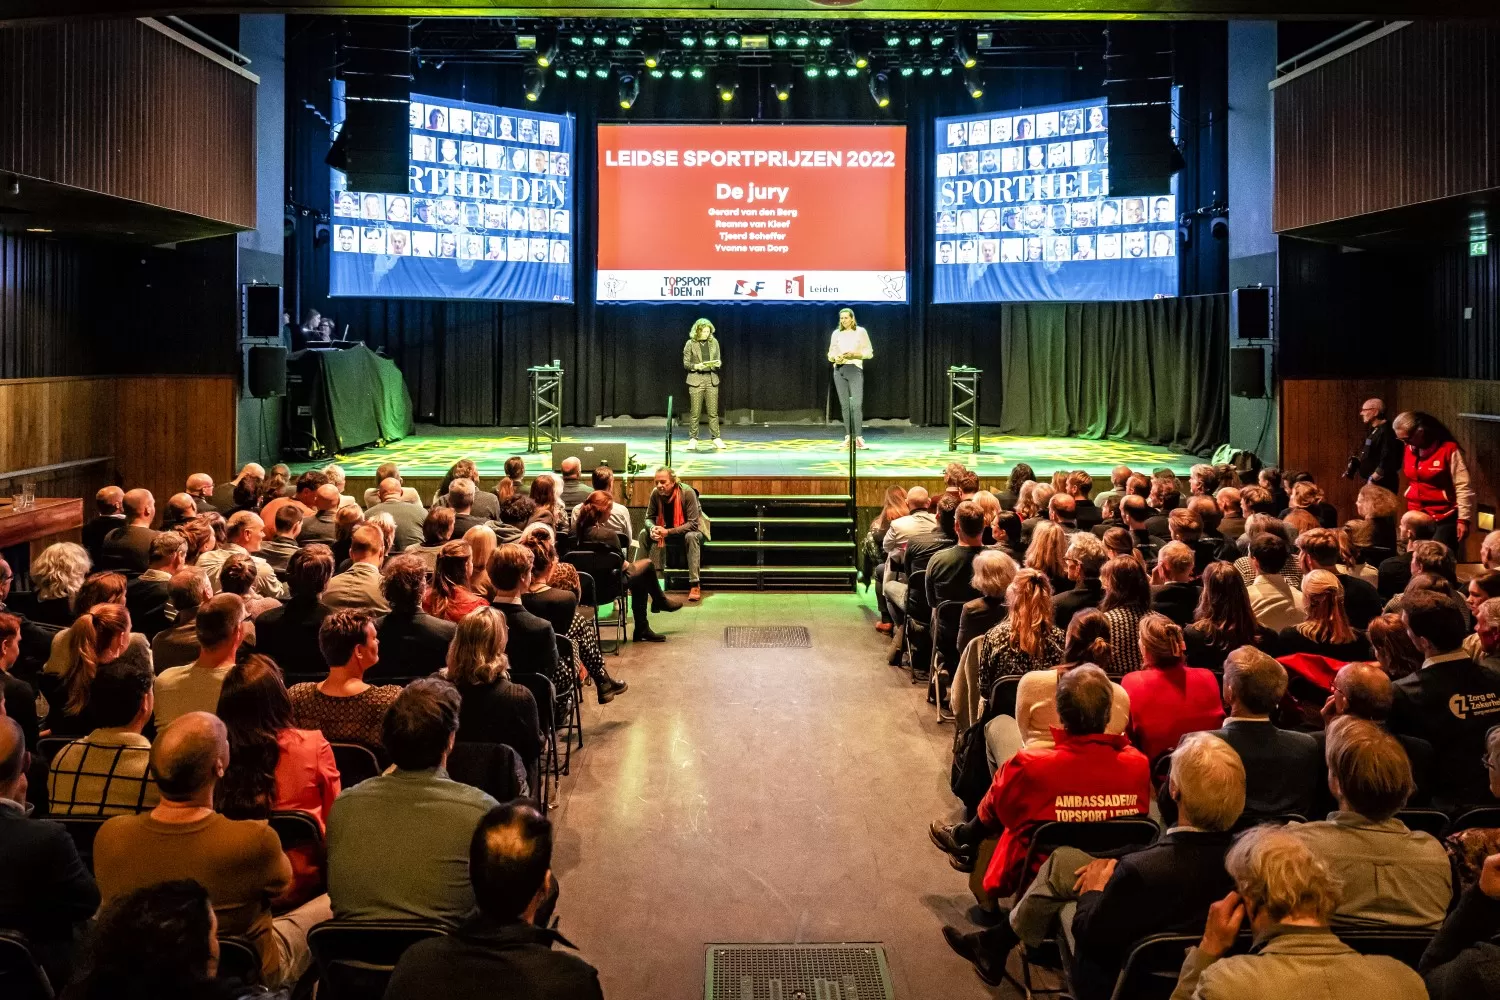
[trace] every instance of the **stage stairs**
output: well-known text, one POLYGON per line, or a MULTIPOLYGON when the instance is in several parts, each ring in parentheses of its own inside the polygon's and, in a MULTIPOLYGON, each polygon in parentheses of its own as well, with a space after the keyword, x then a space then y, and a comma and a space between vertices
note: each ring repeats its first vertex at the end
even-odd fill
POLYGON ((710 589, 730 589, 851 590, 857 579, 854 498, 844 494, 787 494, 721 495, 701 494, 700 503, 709 520, 712 539, 703 543, 702 584, 710 589))

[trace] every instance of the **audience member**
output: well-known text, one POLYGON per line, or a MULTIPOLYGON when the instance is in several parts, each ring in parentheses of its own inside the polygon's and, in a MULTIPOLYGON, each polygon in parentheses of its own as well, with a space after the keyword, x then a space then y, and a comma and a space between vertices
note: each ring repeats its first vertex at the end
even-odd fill
POLYGON ((126 656, 131 634, 129 613, 120 603, 93 604, 67 631, 68 641, 61 675, 45 674, 41 680, 44 692, 49 694, 48 728, 53 736, 80 736, 100 726, 90 706, 92 687, 99 667, 122 661, 150 675, 151 667, 149 657, 126 656))
POLYGON ((193 566, 176 572, 168 583, 169 602, 174 613, 171 625, 159 632, 152 640, 151 647, 153 669, 159 672, 175 667, 190 664, 197 660, 200 650, 197 634, 196 619, 199 609, 214 596, 206 575, 193 566))
MULTIPOLYGON (((498 519, 488 523, 499 545, 518 541, 522 531, 531 521, 537 506, 527 495, 517 495, 506 500, 500 506, 498 519)), ((466 531, 463 536, 468 537, 466 531)))
POLYGON ((1023 569, 1018 571, 1006 591, 1007 618, 984 634, 978 649, 978 679, 980 693, 987 697, 999 676, 1024 674, 1028 671, 1056 666, 1063 656, 1065 634, 1053 624, 1050 585, 1044 575, 1035 570, 1023 569))
POLYGON ((100 555, 97 565, 100 570, 112 570, 135 576, 149 568, 150 544, 156 533, 150 526, 155 516, 155 502, 151 493, 144 489, 131 489, 123 495, 124 524, 105 535, 100 548, 100 555))
POLYGON ((429 573, 435 571, 441 549, 452 540, 462 540, 452 538, 455 519, 453 511, 446 507, 435 507, 428 511, 422 522, 420 544, 408 546, 404 553, 421 557, 429 573))
POLYGON ((1253 613, 1260 625, 1277 632, 1306 620, 1302 593, 1287 580, 1280 569, 1287 561, 1288 545, 1284 538, 1268 531, 1262 531, 1252 537, 1250 557, 1257 573, 1247 589, 1253 613))
MULTIPOLYGON (((558 654, 554 631, 550 623, 525 609, 521 596, 530 589, 533 560, 530 550, 522 545, 512 543, 498 547, 490 560, 489 577, 496 594, 492 604, 507 618, 508 636, 506 653, 514 673, 539 673, 549 678, 558 677, 558 654)), ((643 633, 641 628, 643 616, 637 616, 636 641, 664 641, 664 636, 653 640, 654 632, 643 633)))
POLYGON ((1485 599, 1474 612, 1473 617, 1475 632, 1465 638, 1462 648, 1474 662, 1500 675, 1500 597, 1485 599))
POLYGON ((582 467, 580 459, 575 456, 569 456, 560 463, 561 488, 559 492, 559 498, 565 507, 570 510, 583 502, 595 488, 581 482, 582 467))
POLYGON ((468 846, 479 819, 498 803, 482 790, 451 780, 444 769, 460 723, 460 696, 452 684, 437 678, 424 678, 401 690, 382 720, 382 741, 395 769, 343 791, 330 814, 327 830, 328 882, 334 917, 343 920, 424 920, 455 930, 474 913, 475 899, 468 875, 468 846))
POLYGON ((200 515, 194 498, 185 493, 178 492, 169 497, 162 519, 163 530, 176 530, 189 521, 193 520, 200 515))
POLYGON ((243 601, 235 595, 219 594, 200 607, 194 622, 201 653, 193 663, 163 671, 155 678, 155 724, 159 733, 180 716, 192 712, 212 712, 217 704, 224 679, 234 664, 244 636, 245 613, 243 601))
MULTIPOLYGON (((470 544, 473 555, 473 572, 469 584, 471 591, 488 600, 492 600, 495 592, 488 575, 489 561, 498 544, 496 531, 487 525, 473 528, 464 534, 462 540, 470 544)), ((519 538, 519 531, 515 531, 515 537, 519 538)))
POLYGON ((286 588, 277 577, 274 569, 258 553, 265 528, 260 516, 252 511, 241 511, 232 515, 226 523, 224 544, 200 557, 196 567, 207 574, 216 593, 222 589, 218 579, 221 567, 227 559, 234 555, 244 555, 253 559, 256 570, 255 580, 252 591, 255 596, 277 599, 287 596, 286 588))
MULTIPOLYGON (((1467 891, 1480 876, 1480 872, 1488 857, 1500 852, 1500 822, 1493 825, 1472 826, 1452 833, 1445 839, 1445 847, 1451 859, 1461 889, 1467 891)), ((1483 759, 1487 773, 1490 794, 1496 800, 1500 800, 1500 726, 1490 727, 1486 735, 1486 752, 1483 759)))
POLYGON ((532 555, 531 584, 521 596, 522 604, 527 610, 551 624, 555 635, 566 635, 571 627, 573 618, 578 606, 577 596, 570 592, 552 587, 549 581, 551 573, 558 562, 553 530, 545 525, 531 525, 523 534, 521 543, 532 555))
POLYGON ((1432 540, 1436 532, 1436 522, 1427 514, 1418 510, 1409 510, 1400 516, 1397 535, 1397 552, 1379 563, 1377 589, 1381 596, 1388 599, 1402 592, 1412 576, 1410 548, 1418 541, 1432 540))
POLYGON ((255 647, 256 637, 254 622, 261 613, 281 607, 283 602, 273 598, 255 596, 253 592, 260 571, 254 559, 249 555, 237 553, 230 556, 220 568, 219 581, 221 593, 232 594, 241 598, 245 605, 246 620, 245 643, 246 647, 255 647))
POLYGON ((94 498, 95 508, 93 518, 84 525, 81 531, 81 542, 94 564, 99 562, 105 537, 114 530, 126 525, 126 517, 123 511, 124 490, 117 486, 106 486, 97 491, 94 498))
POLYGON ((1245 517, 1242 504, 1242 491, 1238 488, 1231 486, 1219 488, 1215 495, 1215 500, 1221 516, 1217 531, 1221 538, 1230 543, 1235 543, 1245 530, 1245 517))
POLYGON ((1302 590, 1306 620, 1298 624, 1285 627, 1279 632, 1276 649, 1283 655, 1298 653, 1315 655, 1342 662, 1371 659, 1373 652, 1366 637, 1351 626, 1345 612, 1342 580, 1352 579, 1324 569, 1315 569, 1304 577, 1302 590))
POLYGON ((1451 599, 1426 590, 1403 597, 1401 613, 1415 645, 1424 658, 1420 670, 1396 681, 1390 726, 1393 732, 1416 736, 1431 743, 1437 757, 1431 798, 1440 809, 1488 802, 1488 777, 1481 763, 1486 752, 1485 733, 1500 720, 1500 676, 1473 662, 1462 648, 1465 630, 1460 605, 1451 599))
POLYGON ((1127 673, 1141 668, 1137 641, 1140 621, 1150 610, 1150 588, 1145 570, 1137 559, 1123 556, 1115 556, 1106 562, 1101 572, 1101 579, 1104 595, 1098 609, 1104 612, 1110 627, 1110 643, 1115 673, 1127 673))
POLYGON ((1136 942, 1153 934, 1193 932, 1202 925, 1211 905, 1233 886, 1223 864, 1245 797, 1245 769, 1235 752, 1223 741, 1203 732, 1187 736, 1172 758, 1168 789, 1180 817, 1179 826, 1165 832, 1154 844, 1114 857, 1095 857, 1070 846, 1054 851, 1014 907, 994 928, 969 935, 947 926, 943 935, 955 952, 972 962, 983 981, 998 986, 1003 976, 1006 957, 1018 941, 1037 948, 1049 937, 1063 936, 1073 957, 1069 978, 1072 995, 1081 1000, 1103 1000, 1111 995, 1117 977, 1136 942))
POLYGON ((1425 1000, 1426 991, 1418 974, 1395 958, 1362 955, 1338 939, 1330 929, 1330 920, 1340 903, 1340 884, 1327 863, 1293 833, 1267 825, 1243 833, 1226 855, 1226 866, 1236 889, 1211 906, 1200 944, 1187 952, 1173 1000, 1258 1000, 1277 995, 1310 996, 1310 984, 1317 984, 1317 996, 1334 1000, 1361 1000, 1376 996, 1393 1000, 1425 1000), (1255 938, 1251 953, 1226 957, 1245 922, 1255 938))
POLYGON ((504 652, 507 640, 507 627, 504 615, 492 608, 482 608, 468 616, 459 624, 457 633, 447 653, 446 675, 461 697, 457 739, 461 742, 506 744, 515 750, 527 767, 529 778, 535 781, 543 743, 537 704, 530 690, 510 679, 509 664, 504 652))
POLYGON ((474 526, 485 523, 490 519, 475 512, 474 507, 478 491, 476 484, 467 478, 459 478, 452 481, 446 495, 446 506, 454 513, 454 533, 461 535, 474 526))
POLYGON ((73 840, 61 825, 31 817, 28 805, 28 775, 31 765, 20 724, 0 713, 0 872, 0 927, 22 932, 53 983, 66 983, 72 955, 79 933, 98 907, 100 896, 93 877, 80 858, 73 840))
POLYGON ((1457 905, 1423 955, 1419 967, 1432 1000, 1468 1000, 1473 997, 1493 996, 1500 988, 1500 914, 1500 852, 1484 859, 1481 875, 1466 888, 1457 905))
POLYGON ((442 544, 436 563, 431 586, 423 597, 422 607, 429 614, 453 623, 459 622, 472 611, 488 606, 489 602, 470 588, 469 583, 473 575, 472 549, 468 542, 458 540, 442 544))
POLYGON ((618 534, 629 540, 635 537, 629 508, 614 500, 614 474, 608 465, 601 465, 593 470, 591 478, 592 490, 581 494, 581 499, 575 504, 570 505, 570 519, 576 533, 578 515, 583 504, 592 498, 592 492, 604 492, 610 496, 611 501, 610 512, 604 523, 618 534))
POLYGON ((153 678, 148 668, 121 660, 99 665, 88 693, 88 716, 97 728, 59 750, 50 762, 48 782, 48 806, 50 815, 94 816, 132 814, 154 807, 159 800, 157 789, 149 777, 151 743, 142 734, 154 711, 153 678))
POLYGON ((1181 628, 1159 613, 1152 613, 1143 618, 1140 627, 1139 648, 1144 668, 1125 675, 1122 680, 1130 708, 1129 734, 1133 743, 1154 763, 1162 754, 1171 752, 1185 734, 1219 729, 1224 719, 1218 681, 1211 670, 1185 665, 1186 646, 1181 628))
POLYGON ((1026 553, 1025 566, 1046 576, 1054 593, 1071 589, 1073 582, 1067 574, 1066 555, 1068 536, 1063 527, 1055 521, 1042 520, 1032 532, 1026 553))
POLYGON ((974 561, 983 550, 984 519, 980 506, 972 501, 962 501, 955 510, 956 544, 934 554, 928 561, 926 571, 926 593, 929 606, 935 608, 944 601, 958 601, 967 602, 981 596, 972 583, 974 561))
POLYGON ((1394 681, 1414 673, 1421 668, 1423 656, 1417 649, 1403 618, 1399 613, 1386 613, 1371 621, 1367 635, 1372 647, 1375 658, 1385 673, 1394 681))
MULTIPOLYGON (((586 673, 594 682, 600 705, 607 704, 617 695, 624 693, 628 688, 627 682, 614 680, 606 669, 592 610, 577 604, 566 635, 571 642, 586 673)), ((582 585, 578 570, 570 563, 556 563, 552 569, 549 580, 553 587, 567 591, 579 602, 582 597, 582 585)))
POLYGON ((162 800, 150 813, 112 818, 101 827, 94 842, 94 868, 105 904, 138 889, 177 879, 194 879, 205 887, 216 911, 219 935, 240 935, 249 938, 261 956, 263 981, 270 986, 295 983, 311 962, 306 937, 311 927, 331 917, 325 896, 274 919, 268 902, 291 885, 292 871, 275 832, 260 821, 232 820, 213 810, 215 787, 230 763, 229 746, 224 724, 209 712, 191 711, 160 732, 152 750, 152 765, 162 800))
POLYGON ((967 649, 971 641, 982 636, 1007 617, 1006 593, 1018 570, 1014 560, 1003 552, 996 549, 986 549, 975 556, 972 565, 973 572, 971 582, 979 596, 965 603, 960 616, 957 647, 961 654, 967 649))
POLYGON ((379 528, 363 524, 354 530, 351 541, 350 556, 352 564, 348 569, 333 576, 323 590, 319 600, 331 610, 353 609, 384 613, 390 610, 381 588, 381 567, 384 556, 384 540, 379 528))
MULTIPOLYGON (((337 572, 342 572, 351 566, 350 553, 353 533, 355 529, 365 524, 363 512, 352 507, 341 507, 334 513, 334 536, 329 545, 334 557, 337 572)), ((381 537, 382 557, 385 544, 383 531, 381 537)))
POLYGON ((1500 571, 1482 570, 1470 578, 1465 589, 1464 598, 1471 622, 1477 617, 1480 608, 1486 600, 1500 597, 1500 571))
POLYGON ((125 603, 135 627, 148 641, 171 624, 169 583, 173 575, 185 566, 186 542, 182 535, 169 531, 156 534, 151 544, 148 569, 126 585, 125 603))
MULTIPOLYGON (((1390 678, 1377 663, 1347 663, 1334 674, 1331 691, 1321 711, 1325 728, 1312 734, 1320 748, 1320 754, 1326 761, 1326 742, 1328 727, 1338 718, 1351 717, 1368 721, 1386 731, 1394 696, 1394 687, 1390 678)), ((1426 806, 1434 762, 1434 750, 1426 740, 1406 735, 1395 735, 1410 764, 1414 788, 1411 801, 1415 805, 1426 806)))
POLYGON ((499 517, 500 500, 496 494, 478 489, 478 485, 481 481, 480 474, 473 460, 463 459, 453 465, 440 483, 431 506, 447 506, 450 502, 449 493, 453 481, 461 478, 466 479, 476 487, 471 514, 483 520, 493 520, 499 517))
POLYGON ((1154 582, 1150 589, 1150 606, 1153 611, 1163 614, 1181 627, 1193 621, 1200 598, 1200 588, 1195 582, 1195 557, 1193 549, 1186 542, 1173 540, 1160 548, 1152 578, 1154 582))
POLYGON ((689 583, 688 602, 695 603, 701 599, 700 571, 703 535, 700 524, 701 511, 696 490, 679 482, 673 469, 661 466, 655 474, 655 488, 651 493, 640 541, 642 553, 655 563, 659 574, 664 573, 666 548, 670 537, 680 537, 685 551, 689 583))
POLYGON ((1222 728, 1214 733, 1232 746, 1244 761, 1247 779, 1244 821, 1251 823, 1292 814, 1305 818, 1312 813, 1323 777, 1323 764, 1316 741, 1308 734, 1278 728, 1270 718, 1287 690, 1287 675, 1283 666, 1264 652, 1249 646, 1232 651, 1224 664, 1223 699, 1229 713, 1222 728))
MULTIPOLYGON (((149 642, 144 635, 134 631, 126 607, 128 581, 123 575, 113 572, 99 572, 88 577, 74 596, 79 620, 99 605, 109 605, 125 613, 125 618, 116 620, 126 632, 121 640, 123 648, 113 654, 141 663, 150 668, 152 664, 149 642)), ((70 626, 54 634, 51 638, 49 654, 43 670, 50 675, 70 675, 83 649, 87 645, 75 619, 70 626)), ((105 647, 101 645, 94 655, 105 647)))
POLYGON ((26 617, 33 621, 62 628, 69 626, 73 620, 73 599, 83 584, 91 569, 91 560, 83 547, 73 542, 60 542, 48 546, 32 560, 30 571, 33 587, 33 600, 21 608, 26 617))
POLYGON ((331 483, 326 482, 314 489, 311 500, 311 512, 304 517, 300 535, 299 544, 305 545, 315 543, 332 544, 337 537, 336 515, 341 506, 339 489, 331 483))
POLYGON ((574 948, 560 933, 547 928, 544 913, 556 895, 551 869, 553 839, 551 822, 526 802, 514 802, 492 808, 480 821, 471 838, 467 866, 478 914, 450 934, 415 944, 402 954, 386 992, 386 1000, 425 1000, 434 995, 460 1000, 486 1000, 493 995, 492 983, 504 983, 508 992, 544 1000, 603 1000, 597 972, 581 958, 555 949, 553 945, 574 948))
POLYGON ((1320 528, 1305 532, 1298 539, 1299 565, 1305 575, 1319 569, 1337 574, 1342 587, 1344 608, 1350 623, 1355 629, 1365 629, 1372 618, 1381 613, 1383 602, 1376 588, 1357 576, 1339 570, 1342 552, 1337 531, 1320 528))
POLYGON ((296 683, 288 692, 297 729, 320 730, 330 743, 356 743, 374 749, 381 748, 382 720, 403 689, 394 685, 373 686, 364 681, 364 674, 381 659, 375 621, 369 613, 355 609, 343 609, 328 614, 319 627, 318 647, 328 667, 328 675, 323 681, 296 683))
POLYGON ((1021 488, 1026 482, 1035 482, 1035 473, 1030 465, 1024 462, 1013 465, 1006 487, 997 497, 1003 510, 1014 511, 1018 502, 1021 488))
POLYGON ((0 612, 0 714, 14 719, 22 728, 26 749, 35 749, 40 730, 36 690, 30 683, 15 676, 14 671, 21 652, 23 619, 13 614, 0 612))
POLYGON ((1054 622, 1065 630, 1075 614, 1083 609, 1096 608, 1103 601, 1103 589, 1100 576, 1108 555, 1103 543, 1091 533, 1081 531, 1069 536, 1064 562, 1067 577, 1071 582, 1071 587, 1056 593, 1053 598, 1054 622))
POLYGON ((391 611, 381 619, 377 632, 382 652, 381 661, 369 671, 370 678, 411 677, 435 673, 443 668, 456 626, 453 622, 424 612, 421 607, 427 591, 426 570, 420 558, 414 555, 398 555, 388 561, 382 573, 382 590, 391 611))
POLYGON ((302 677, 321 674, 326 666, 319 648, 318 637, 322 623, 331 611, 320 598, 332 574, 334 561, 328 546, 313 544, 298 550, 289 560, 287 574, 290 596, 282 606, 262 613, 256 620, 256 649, 274 660, 289 677, 302 677))

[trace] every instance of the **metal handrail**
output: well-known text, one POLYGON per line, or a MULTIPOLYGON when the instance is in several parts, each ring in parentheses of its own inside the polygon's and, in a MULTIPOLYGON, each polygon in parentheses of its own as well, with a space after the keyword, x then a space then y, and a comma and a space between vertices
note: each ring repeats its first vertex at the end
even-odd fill
POLYGON ((857 557, 860 542, 858 534, 857 473, 857 437, 850 436, 848 444, 849 453, 848 494, 850 498, 851 534, 857 557))
POLYGON ((105 464, 114 461, 115 456, 110 455, 77 460, 74 460, 1 473, 0 482, 23 477, 43 474, 99 464, 105 464))
POLYGON ((665 438, 664 443, 664 465, 671 468, 672 464, 673 429, 674 420, 673 413, 673 395, 667 396, 665 438))
POLYGON ((1363 32, 1376 22, 1372 20, 1365 20, 1318 43, 1278 63, 1275 68, 1278 74, 1294 67, 1304 60, 1324 51, 1334 47, 1348 37, 1363 32))

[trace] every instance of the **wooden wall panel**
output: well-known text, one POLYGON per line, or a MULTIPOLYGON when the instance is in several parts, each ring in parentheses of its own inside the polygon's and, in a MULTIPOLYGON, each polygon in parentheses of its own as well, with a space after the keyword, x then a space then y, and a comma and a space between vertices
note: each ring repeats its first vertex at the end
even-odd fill
POLYGON ((1500 187, 1500 46, 1500 26, 1471 21, 1417 21, 1282 84, 1274 89, 1275 179, 1273 230, 1280 231, 1500 187))
POLYGON ((160 509, 171 494, 182 490, 187 474, 198 471, 209 473, 219 483, 233 476, 235 452, 236 385, 234 378, 176 376, 129 376, 116 379, 116 466, 120 481, 127 486, 144 486, 152 491, 160 509))
POLYGON ((255 83, 136 20, 55 21, 0 29, 0 172, 12 172, 248 228, 255 227, 255 83))

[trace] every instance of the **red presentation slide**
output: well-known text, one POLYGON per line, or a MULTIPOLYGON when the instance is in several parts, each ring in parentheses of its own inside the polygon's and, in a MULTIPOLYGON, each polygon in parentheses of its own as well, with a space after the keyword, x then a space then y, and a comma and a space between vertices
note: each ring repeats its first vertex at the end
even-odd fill
POLYGON ((719 300, 906 301, 905 166, 906 130, 901 126, 774 125, 601 125, 598 129, 599 224, 596 292, 599 301, 719 300))

